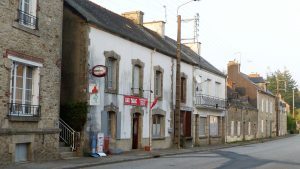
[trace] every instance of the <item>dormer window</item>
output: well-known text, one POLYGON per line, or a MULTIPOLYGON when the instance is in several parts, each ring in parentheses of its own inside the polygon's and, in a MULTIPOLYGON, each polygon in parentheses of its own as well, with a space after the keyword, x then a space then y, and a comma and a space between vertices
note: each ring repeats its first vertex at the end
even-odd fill
POLYGON ((38 18, 36 17, 37 5, 37 0, 20 0, 19 3, 18 15, 18 19, 17 19, 19 23, 20 24, 29 28, 34 29, 38 29, 38 18))

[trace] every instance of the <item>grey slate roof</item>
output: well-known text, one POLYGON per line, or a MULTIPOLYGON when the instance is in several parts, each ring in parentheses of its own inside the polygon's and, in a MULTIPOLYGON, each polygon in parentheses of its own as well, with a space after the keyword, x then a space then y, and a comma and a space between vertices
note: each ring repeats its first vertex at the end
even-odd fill
MULTIPOLYGON (((259 87, 256 83, 251 80, 249 76, 243 73, 241 73, 242 77, 245 77, 243 78, 247 80, 254 85, 259 92, 267 94, 275 97, 275 95, 270 91, 269 90, 265 91, 259 87)), ((261 78, 263 79, 262 76, 261 78)), ((264 79, 263 81, 265 82, 264 79)))
POLYGON ((265 83, 265 80, 261 77, 247 77, 254 83, 265 83))
MULTIPOLYGON (((156 33, 140 25, 135 24, 130 20, 104 8, 94 3, 87 0, 64 0, 66 5, 68 5, 72 8, 84 18, 87 22, 96 26, 106 31, 139 44, 146 47, 151 49, 155 49, 159 52, 174 58, 176 58, 176 41, 166 36, 163 38, 156 33)), ((222 72, 217 69, 204 59, 198 55, 185 45, 182 45, 182 61, 194 65, 199 65, 200 61, 200 67, 206 70, 224 77, 226 77, 222 72)))

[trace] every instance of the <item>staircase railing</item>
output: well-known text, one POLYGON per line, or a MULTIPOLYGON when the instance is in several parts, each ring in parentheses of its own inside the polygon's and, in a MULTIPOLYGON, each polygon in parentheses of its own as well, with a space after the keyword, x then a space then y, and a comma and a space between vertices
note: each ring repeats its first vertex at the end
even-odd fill
POLYGON ((61 119, 59 119, 59 127, 61 131, 60 132, 60 139, 68 145, 69 145, 73 152, 74 151, 77 149, 79 141, 78 142, 79 136, 79 132, 77 132, 74 130, 67 124, 61 119))

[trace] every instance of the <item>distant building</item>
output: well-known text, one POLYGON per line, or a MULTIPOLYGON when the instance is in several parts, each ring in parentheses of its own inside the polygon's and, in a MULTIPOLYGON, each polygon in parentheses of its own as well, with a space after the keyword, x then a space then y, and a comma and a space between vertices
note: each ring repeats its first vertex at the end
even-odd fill
POLYGON ((249 99, 246 95, 242 97, 241 96, 236 88, 236 82, 229 80, 228 79, 227 83, 227 87, 228 111, 226 117, 226 142, 231 142, 240 141, 251 140, 256 138, 257 129, 258 109, 249 103, 249 99))
POLYGON ((280 94, 279 93, 278 100, 278 111, 279 109, 278 116, 278 126, 279 124, 278 128, 278 132, 279 136, 282 136, 287 134, 287 116, 289 112, 289 104, 286 102, 284 100, 280 94))
POLYGON ((240 72, 240 64, 234 61, 230 61, 228 64, 228 81, 232 81, 236 83, 236 87, 235 88, 237 92, 241 95, 241 97, 247 96, 249 99, 249 103, 258 109, 257 128, 257 133, 256 137, 259 138, 271 137, 276 135, 276 120, 275 99, 275 95, 271 93, 271 92, 267 90, 267 84, 262 77, 257 74, 253 74, 249 75, 249 76, 240 72))

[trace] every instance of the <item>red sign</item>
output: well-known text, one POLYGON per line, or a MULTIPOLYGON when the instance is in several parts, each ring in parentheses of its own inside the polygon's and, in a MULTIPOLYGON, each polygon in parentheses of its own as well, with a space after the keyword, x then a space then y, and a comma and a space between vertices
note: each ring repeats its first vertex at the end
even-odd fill
POLYGON ((142 98, 134 96, 124 96, 124 105, 138 106, 147 107, 148 101, 146 98, 142 98))
POLYGON ((96 77, 104 77, 105 76, 107 71, 107 67, 102 65, 97 65, 93 67, 92 70, 92 75, 96 77))

